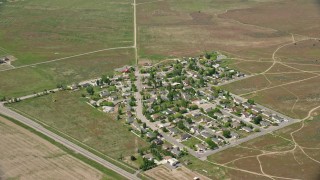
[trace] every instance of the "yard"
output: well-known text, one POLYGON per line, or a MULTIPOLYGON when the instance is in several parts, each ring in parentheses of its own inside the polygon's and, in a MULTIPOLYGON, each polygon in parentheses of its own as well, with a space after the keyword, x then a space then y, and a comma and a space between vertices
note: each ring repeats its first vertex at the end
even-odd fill
POLYGON ((117 122, 114 117, 99 111, 86 104, 86 99, 81 97, 82 91, 73 92, 65 91, 32 99, 29 99, 18 103, 12 104, 10 106, 31 116, 37 119, 51 127, 74 138, 83 143, 115 159, 117 159, 128 156, 135 153, 138 149, 147 146, 147 143, 143 141, 129 131, 127 126, 120 122, 117 122))

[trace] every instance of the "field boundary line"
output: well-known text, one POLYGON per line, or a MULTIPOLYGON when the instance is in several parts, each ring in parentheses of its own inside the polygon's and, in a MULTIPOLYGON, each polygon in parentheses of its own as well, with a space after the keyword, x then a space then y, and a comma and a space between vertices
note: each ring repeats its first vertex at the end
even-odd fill
POLYGON ((12 69, 2 70, 0 70, 0 72, 14 70, 23 68, 30 67, 38 65, 50 63, 64 60, 68 59, 92 54, 106 51, 122 49, 126 49, 135 48, 132 46, 127 46, 123 47, 118 47, 102 49, 94 51, 83 53, 75 55, 65 57, 51 60, 37 63, 25 65, 19 66, 12 69))
MULTIPOLYGON (((63 132, 62 132, 54 127, 53 127, 34 117, 24 112, 12 107, 7 107, 10 109, 14 110, 16 112, 20 112, 18 113, 23 114, 28 117, 40 124, 46 127, 48 127, 52 129, 57 132, 52 132, 54 133, 58 132, 59 133, 73 141, 77 142, 78 143, 84 147, 88 148, 93 151, 97 153, 103 157, 109 158, 108 159, 118 163, 134 171, 136 171, 137 170, 133 168, 111 157, 107 155, 106 155, 99 151, 85 144, 78 140, 63 132)), ((51 131, 50 129, 46 128, 47 129, 50 131, 51 131)), ((117 166, 116 163, 115 165, 117 166)), ((110 163, 112 163, 111 161, 110 163)))
POLYGON ((76 160, 77 160, 101 172, 102 174, 115 173, 115 174, 125 178, 126 177, 121 174, 120 174, 113 170, 100 164, 100 163, 93 160, 83 155, 78 153, 59 142, 37 130, 25 124, 14 118, 5 115, 1 113, 0 112, 0 117, 1 117, 10 122, 21 128, 22 128, 35 135, 45 141, 51 144, 59 149, 67 155, 69 155, 76 160))

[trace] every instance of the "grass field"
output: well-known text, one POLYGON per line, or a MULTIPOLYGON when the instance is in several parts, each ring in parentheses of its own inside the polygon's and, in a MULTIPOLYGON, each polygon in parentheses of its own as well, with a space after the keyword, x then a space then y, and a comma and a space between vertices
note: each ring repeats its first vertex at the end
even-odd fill
POLYGON ((65 1, 61 0, 49 1, 35 0, 19 1, 9 1, 2 5, 0 12, 1 17, 0 24, 0 47, 19 59, 12 65, 17 66, 35 63, 82 53, 111 47, 130 46, 133 44, 133 13, 133 9, 130 0, 108 0, 110 1, 96 0, 89 1, 81 0, 73 0, 65 1))
POLYGON ((0 96, 17 97, 24 95, 31 94, 34 92, 42 91, 45 89, 51 89, 56 87, 56 85, 61 83, 65 84, 69 84, 98 77, 99 77, 103 74, 109 74, 113 72, 114 68, 122 67, 124 65, 129 65, 133 63, 133 49, 128 49, 126 50, 115 50, 97 53, 55 62, 25 68, 2 72, 0 72, 1 76, 6 77, 0 79, 0 96))
POLYGON ((31 116, 37 119, 51 127, 56 129, 105 154, 116 159, 128 156, 136 152, 138 148, 144 147, 148 144, 130 132, 126 126, 120 122, 117 122, 113 116, 98 111, 87 104, 86 103, 86 99, 81 98, 81 92, 77 92, 73 93, 67 91, 27 100, 15 104, 11 104, 10 106, 31 116))
POLYGON ((1 152, 0 157, 0 162, 1 166, 0 170, 3 174, 0 173, 0 177, 6 179, 43 179, 55 177, 57 179, 62 179, 66 178, 71 179, 102 179, 103 176, 107 176, 104 178, 113 179, 118 178, 118 176, 104 175, 100 172, 76 159, 60 149, 25 129, 20 127, 6 119, 0 117, 0 124, 1 144, 0 148, 1 152))

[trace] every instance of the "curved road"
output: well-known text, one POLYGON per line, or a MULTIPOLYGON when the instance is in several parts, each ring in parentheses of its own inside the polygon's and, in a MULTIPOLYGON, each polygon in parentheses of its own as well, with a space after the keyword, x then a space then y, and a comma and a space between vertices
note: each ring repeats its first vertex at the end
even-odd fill
POLYGON ((23 116, 17 113, 6 107, 1 103, 0 104, 0 113, 4 115, 12 118, 26 125, 43 134, 60 143, 61 144, 77 153, 78 153, 96 162, 113 171, 123 176, 128 179, 132 180, 136 180, 140 179, 137 176, 126 171, 107 161, 92 153, 75 144, 64 138, 48 130, 41 125, 35 122, 30 119, 23 116))

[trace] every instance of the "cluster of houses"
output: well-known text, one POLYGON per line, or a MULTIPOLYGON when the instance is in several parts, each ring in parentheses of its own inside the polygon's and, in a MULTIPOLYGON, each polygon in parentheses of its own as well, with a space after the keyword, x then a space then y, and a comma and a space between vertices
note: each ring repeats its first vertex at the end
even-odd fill
POLYGON ((147 63, 141 71, 143 76, 142 80, 143 88, 142 94, 143 98, 144 115, 160 129, 176 139, 177 141, 182 143, 191 139, 199 140, 191 147, 200 152, 204 152, 209 148, 208 143, 208 139, 213 142, 219 147, 241 138, 248 136, 270 126, 286 121, 286 119, 277 115, 273 114, 268 110, 260 108, 252 103, 236 98, 228 92, 215 87, 216 84, 236 77, 245 76, 240 72, 220 66, 225 57, 218 54, 214 60, 203 57, 193 58, 186 58, 168 63, 159 64, 155 67, 147 63), (226 72, 231 73, 232 76, 226 75, 226 72), (224 73, 225 75, 219 76, 224 73))

